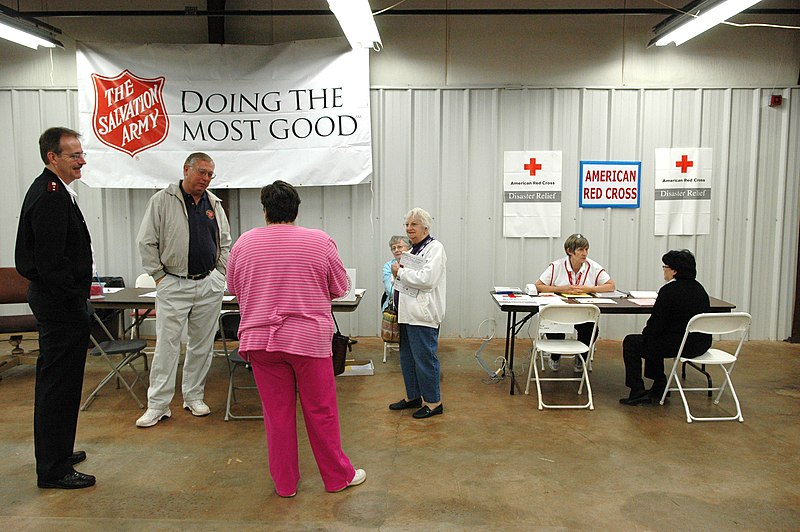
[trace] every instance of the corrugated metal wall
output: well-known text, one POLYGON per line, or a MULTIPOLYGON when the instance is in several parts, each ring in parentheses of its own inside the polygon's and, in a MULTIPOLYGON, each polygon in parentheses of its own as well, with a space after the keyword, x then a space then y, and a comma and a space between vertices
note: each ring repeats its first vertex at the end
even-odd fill
MULTIPOLYGON (((380 268, 389 255, 388 237, 403 233, 403 214, 416 205, 429 210, 435 218, 433 234, 444 243, 448 256, 448 307, 444 336, 477 336, 478 325, 487 317, 497 318, 499 331, 505 323, 486 292, 494 285, 531 283, 551 260, 563 254, 562 240, 572 232, 584 232, 591 241, 590 256, 605 265, 621 289, 656 289, 661 283, 660 256, 670 248, 694 249, 699 260, 699 278, 712 294, 754 314, 753 339, 784 339, 790 332, 794 291, 800 192, 800 106, 792 105, 800 89, 787 89, 411 89, 379 88, 372 89, 374 176, 373 185, 303 188, 299 224, 326 229, 336 240, 345 265, 358 268, 357 284, 369 290, 358 312, 340 316, 340 327, 354 335, 377 335, 379 323, 380 268), (653 176, 655 147, 703 146, 715 149, 712 234, 689 237, 653 237, 653 176), (561 238, 507 239, 502 236, 502 151, 530 149, 563 151, 564 173, 561 238), (581 159, 642 160, 643 174, 641 209, 578 209, 578 166, 581 159), (774 110, 766 104, 771 93, 783 94, 784 105, 774 110)), ((63 124, 77 126, 77 92, 71 88, 40 90, 0 90, 1 137, 12 158, 4 180, 8 208, 0 212, 0 265, 13 265, 13 246, 21 201, 31 179, 41 171, 36 141, 43 128, 63 124)), ((98 190, 79 185, 80 202, 93 236, 101 275, 122 275, 130 285, 141 270, 134 240, 150 191, 98 190)), ((235 234, 263 223, 257 190, 231 191, 228 207, 235 234)), ((644 318, 615 316, 602 318, 602 337, 619 339, 642 326, 644 318)), ((164 171, 179 177, 182 160, 164 171)))

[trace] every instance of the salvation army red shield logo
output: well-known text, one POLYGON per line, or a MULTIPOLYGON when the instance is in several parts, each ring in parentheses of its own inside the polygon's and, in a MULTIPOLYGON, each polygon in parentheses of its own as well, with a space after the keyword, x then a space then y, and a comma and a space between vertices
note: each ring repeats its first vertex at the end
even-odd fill
POLYGON ((128 154, 132 157, 136 154, 159 144, 166 139, 169 129, 169 119, 163 99, 164 76, 153 79, 139 78, 126 69, 115 77, 111 78, 92 73, 95 96, 93 118, 92 122, 94 133, 99 140, 110 147, 128 154))

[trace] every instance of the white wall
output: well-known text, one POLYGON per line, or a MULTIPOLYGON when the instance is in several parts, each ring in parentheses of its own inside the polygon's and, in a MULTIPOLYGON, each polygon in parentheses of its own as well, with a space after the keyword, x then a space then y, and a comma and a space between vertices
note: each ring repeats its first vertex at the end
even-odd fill
MULTIPOLYGON (((339 321, 344 329, 361 336, 378 333, 379 267, 388 257, 388 237, 402 231, 402 215, 412 206, 423 206, 435 216, 434 234, 444 242, 449 256, 448 315, 442 331, 445 336, 474 336, 485 317, 501 318, 485 292, 494 284, 528 283, 561 251, 562 238, 576 230, 589 235, 592 257, 604 264, 622 288, 657 288, 660 277, 660 257, 667 249, 689 247, 697 252, 701 280, 711 293, 755 314, 753 338, 783 339, 790 334, 797 250, 800 156, 800 106, 794 103, 800 58, 800 31, 725 28, 676 49, 645 49, 649 28, 663 17, 384 17, 378 21, 386 49, 371 55, 375 182, 371 185, 302 189, 300 224, 327 230, 336 240, 346 265, 358 268, 359 285, 370 289, 360 311, 339 321), (565 179, 561 239, 503 239, 501 221, 502 151, 524 149, 562 149, 565 179), (704 146, 714 148, 713 234, 694 237, 653 237, 652 184, 655 147, 704 146), (643 199, 639 211, 577 208, 577 161, 590 158, 632 158, 643 161, 643 199), (773 89, 785 97, 783 106, 774 110, 765 104, 773 89)), ((21 200, 32 178, 42 171, 35 144, 41 131, 51 125, 77 126, 73 41, 65 37, 66 50, 36 52, 0 42, 0 138, 12 157, 2 179, 10 208, 0 213, 0 265, 13 264, 13 245, 21 200)), ((101 274, 122 274, 131 285, 140 269, 133 241, 150 191, 93 190, 79 184, 80 200, 98 250, 101 274)), ((168 19, 54 19, 49 22, 82 39, 96 41, 205 42, 204 20, 181 17, 168 19)), ((227 23, 228 42, 280 42, 296 38, 331 37, 339 29, 326 17, 263 17, 253 20, 234 18, 227 23)), ((236 234, 262 223, 257 190, 233 192, 228 206, 236 234)), ((603 337, 618 338, 642 325, 642 317, 603 317, 603 337)), ((264 2, 228 2, 228 8, 264 8, 264 2)), ((70 2, 50 1, 49 9, 74 9, 70 2)), ((182 9, 183 2, 162 2, 158 9, 182 9)), ((22 2, 20 9, 41 9, 40 2, 22 2)), ((181 160, 165 170, 179 176, 181 160)), ((288 9, 287 2, 270 2, 277 9, 288 9)), ((622 7, 622 2, 603 2, 609 7, 622 7)), ((403 7, 418 7, 422 3, 409 1, 403 7)), ((444 8, 444 1, 424 3, 444 8)))

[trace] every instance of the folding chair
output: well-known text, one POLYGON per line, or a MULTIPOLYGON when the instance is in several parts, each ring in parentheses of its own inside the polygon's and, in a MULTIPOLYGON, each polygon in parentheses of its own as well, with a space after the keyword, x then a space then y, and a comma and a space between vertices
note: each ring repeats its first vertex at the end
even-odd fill
POLYGON ((743 312, 736 313, 705 313, 694 316, 687 324, 686 330, 665 387, 660 402, 663 406, 667 392, 677 390, 680 394, 685 410, 687 422, 698 421, 715 421, 736 420, 743 422, 739 400, 730 377, 733 368, 738 357, 752 320, 751 315, 743 312), (694 416, 690 411, 685 392, 690 391, 719 391, 713 403, 718 404, 726 386, 729 387, 736 407, 736 414, 728 417, 702 417, 694 416), (677 374, 679 364, 687 361, 709 366, 714 365, 720 366, 724 373, 725 381, 718 387, 685 388, 677 374), (733 354, 719 349, 711 348, 698 357, 690 358, 682 356, 683 350, 689 334, 694 332, 709 334, 731 334, 735 333, 739 335, 739 342, 733 354), (672 381, 676 383, 676 387, 670 388, 672 381))
POLYGON ((96 398, 99 392, 112 378, 116 377, 118 390, 120 387, 120 382, 125 386, 140 408, 144 408, 144 404, 139 399, 133 389, 137 382, 144 381, 142 375, 132 363, 139 358, 144 358, 146 370, 147 366, 147 357, 144 351, 147 344, 146 340, 136 339, 115 339, 103 322, 96 313, 93 307, 89 303, 89 310, 94 320, 101 328, 106 338, 99 341, 95 338, 94 334, 90 334, 90 341, 96 346, 89 351, 89 355, 103 358, 108 364, 111 370, 100 382, 94 390, 86 399, 80 409, 85 411, 96 398), (121 370, 127 367, 134 373, 134 379, 130 382, 122 375, 121 370), (119 355, 121 359, 116 366, 110 357, 119 355))
POLYGON ((597 306, 581 304, 550 304, 540 309, 537 324, 537 332, 534 339, 533 356, 530 364, 525 394, 529 394, 531 379, 536 382, 539 409, 547 408, 562 409, 594 409, 591 387, 589 380, 589 363, 583 364, 580 377, 551 377, 545 378, 540 376, 537 360, 542 358, 545 353, 554 353, 574 357, 588 351, 587 361, 591 359, 595 346, 595 338, 600 311, 597 306), (588 399, 585 404, 569 405, 553 405, 544 403, 542 395, 541 383, 547 381, 580 382, 577 395, 581 395, 585 385, 588 399), (582 342, 572 339, 555 340, 545 338, 545 332, 542 327, 542 322, 549 322, 566 325, 574 325, 584 323, 593 323, 593 327, 590 344, 588 346, 582 342), (531 377, 532 372, 535 376, 531 377))
POLYGON ((236 390, 241 390, 243 389, 254 390, 258 388, 254 385, 236 385, 235 380, 237 370, 241 370, 252 371, 250 364, 240 357, 238 347, 229 346, 229 342, 238 341, 238 330, 241 318, 239 312, 235 311, 221 313, 219 320, 219 329, 225 355, 229 371, 229 383, 224 421, 228 421, 231 419, 263 419, 263 415, 234 415, 231 411, 231 405, 236 402, 236 390))

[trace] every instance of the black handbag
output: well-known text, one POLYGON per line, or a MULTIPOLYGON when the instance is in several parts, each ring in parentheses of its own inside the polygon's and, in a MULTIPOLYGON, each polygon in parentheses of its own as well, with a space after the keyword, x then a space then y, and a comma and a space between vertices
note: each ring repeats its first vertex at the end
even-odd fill
POLYGON ((347 355, 348 350, 352 350, 349 337, 341 334, 334 316, 334 322, 336 326, 336 330, 333 335, 332 340, 332 359, 334 375, 344 374, 347 355))

